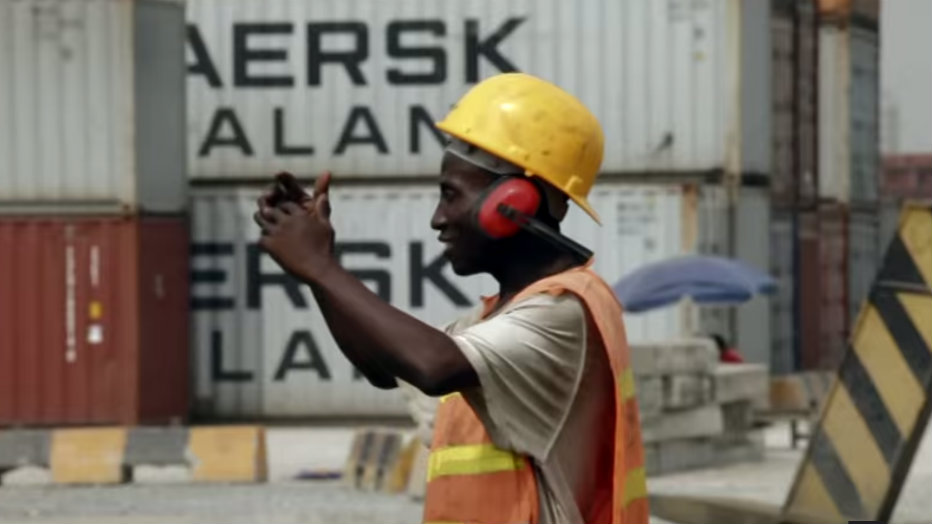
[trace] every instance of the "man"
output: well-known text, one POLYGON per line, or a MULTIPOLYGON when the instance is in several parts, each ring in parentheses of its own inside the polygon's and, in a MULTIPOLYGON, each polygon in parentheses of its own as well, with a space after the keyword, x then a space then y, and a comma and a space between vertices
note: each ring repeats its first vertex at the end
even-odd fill
POLYGON ((570 199, 598 220, 586 198, 602 162, 603 138, 599 123, 580 102, 555 86, 526 74, 512 73, 491 77, 472 88, 437 127, 453 138, 442 159, 439 202, 431 222, 457 275, 489 273, 499 282, 499 295, 483 299, 482 307, 438 331, 386 303, 335 262, 328 196, 329 174, 318 178, 313 195, 302 202, 271 205, 272 193, 260 197, 256 219, 263 231, 261 245, 286 271, 309 285, 342 352, 378 388, 394 388, 402 381, 439 400, 435 422, 425 503, 425 522, 516 523, 647 523, 648 516, 639 421, 620 307, 608 286, 589 269, 591 253, 558 233, 570 199))

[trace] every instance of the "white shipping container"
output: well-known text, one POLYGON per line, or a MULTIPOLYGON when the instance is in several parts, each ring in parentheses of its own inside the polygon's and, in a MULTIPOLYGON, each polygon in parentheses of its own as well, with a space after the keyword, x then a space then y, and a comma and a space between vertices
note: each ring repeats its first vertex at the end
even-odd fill
POLYGON ((150 211, 155 212, 178 212, 186 206, 184 45, 185 41, 184 4, 180 1, 156 0, 6 0, 0 3, 0 213, 58 212, 75 210, 89 213, 150 211))
POLYGON ((847 26, 823 25, 819 27, 820 51, 819 71, 819 176, 820 196, 846 203, 875 203, 878 197, 879 151, 879 37, 875 29, 870 29, 851 24, 847 26))
POLYGON ((576 2, 557 0, 313 0, 190 0, 188 52, 188 167, 194 180, 257 179, 282 168, 308 176, 326 168, 344 176, 381 177, 436 175, 441 155, 440 138, 431 127, 475 82, 499 72, 516 69, 550 80, 580 98, 599 117, 605 132, 604 172, 751 172, 766 175, 770 170, 769 6, 767 2, 671 0, 596 0, 576 2))
MULTIPOLYGON (((265 416, 276 417, 404 414, 405 406, 399 393, 381 391, 358 378, 333 341, 309 290, 286 278, 278 266, 256 246, 259 232, 252 219, 258 190, 238 188, 193 189, 192 301, 196 396, 199 414, 229 417, 265 416)), ((344 264, 392 304, 439 328, 476 305, 480 295, 497 292, 488 276, 457 277, 440 256, 442 248, 428 224, 440 192, 432 184, 335 186, 332 190, 333 220, 344 264)), ((595 268, 610 284, 642 264, 687 252, 724 253, 728 250, 725 193, 719 188, 669 185, 653 186, 602 183, 593 190, 592 201, 605 223, 601 228, 575 207, 565 221, 565 233, 597 251, 595 268)), ((626 328, 630 342, 658 341, 692 332, 721 331, 723 327, 684 305, 643 314, 626 314, 626 328)))

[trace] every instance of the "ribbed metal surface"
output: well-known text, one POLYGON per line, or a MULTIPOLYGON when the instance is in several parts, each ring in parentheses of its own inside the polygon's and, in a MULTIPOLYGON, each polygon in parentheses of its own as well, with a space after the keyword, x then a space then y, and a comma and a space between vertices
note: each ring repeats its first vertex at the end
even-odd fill
POLYGON ((879 208, 860 210, 853 210, 849 213, 847 246, 848 250, 848 304, 849 325, 853 326, 879 269, 885 251, 880 245, 880 237, 879 208))
MULTIPOLYGON (((203 415, 287 417, 405 413, 400 394, 378 390, 354 376, 352 368, 336 346, 308 289, 286 279, 277 265, 256 247, 259 232, 252 219, 258 190, 240 189, 195 189, 193 203, 192 294, 195 379, 198 411, 203 415)), ((439 257, 442 250, 428 224, 439 194, 433 185, 335 186, 332 191, 333 219, 344 266, 359 273, 372 288, 400 308, 438 327, 475 306, 479 295, 497 291, 489 277, 459 278, 439 257)), ((602 228, 575 207, 565 221, 564 232, 597 251, 596 269, 610 284, 639 265, 681 253, 697 251, 723 253, 728 249, 724 193, 718 189, 674 186, 649 186, 602 183, 592 192, 592 203, 604 219, 602 228)), ((691 315, 695 313, 676 307, 640 315, 626 315, 626 329, 631 342, 668 339, 679 335, 721 329, 691 315)))
POLYGON ((876 30, 853 25, 845 27, 822 25, 819 36, 820 55, 819 104, 819 183, 821 196, 847 203, 875 203, 878 197, 879 157, 879 37, 876 30))
POLYGON ((179 212, 185 206, 183 45, 184 31, 183 5, 179 2, 104 0, 12 0, 0 2, 0 136, 0 213, 69 212, 101 213, 135 211, 179 212))
POLYGON ((760 173, 770 172, 768 137, 741 131, 740 125, 769 128, 769 87, 753 88, 769 75, 768 9, 733 0, 709 2, 644 0, 568 2, 557 0, 401 0, 388 2, 379 0, 190 0, 188 10, 189 173, 196 179, 235 179, 264 177, 274 168, 308 174, 327 168, 346 176, 417 176, 437 173, 441 149, 427 122, 441 117, 476 81, 512 67, 551 80, 580 98, 597 115, 605 129, 606 149, 604 172, 691 171, 728 168, 760 173), (763 147, 748 146, 759 137, 763 147), (342 52, 343 62, 331 58, 342 52))
POLYGON ((62 425, 164 423, 185 418, 188 407, 188 325, 187 222, 179 218, 142 218, 85 217, 74 219, 42 218, 7 218, 0 221, 0 317, 4 320, 0 335, 0 425, 62 425))

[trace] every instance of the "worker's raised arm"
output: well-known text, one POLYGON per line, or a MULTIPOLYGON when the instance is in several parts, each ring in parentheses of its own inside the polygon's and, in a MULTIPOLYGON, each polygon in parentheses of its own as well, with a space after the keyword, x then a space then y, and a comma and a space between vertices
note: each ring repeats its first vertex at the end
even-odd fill
POLYGON ((394 387, 396 376, 430 395, 439 395, 479 384, 475 372, 452 339, 444 333, 393 307, 384 301, 338 263, 333 255, 334 232, 330 222, 329 175, 324 175, 316 182, 313 199, 303 206, 290 202, 271 207, 261 198, 255 218, 264 233, 259 243, 287 272, 311 287, 327 323, 340 349, 376 387, 394 387))

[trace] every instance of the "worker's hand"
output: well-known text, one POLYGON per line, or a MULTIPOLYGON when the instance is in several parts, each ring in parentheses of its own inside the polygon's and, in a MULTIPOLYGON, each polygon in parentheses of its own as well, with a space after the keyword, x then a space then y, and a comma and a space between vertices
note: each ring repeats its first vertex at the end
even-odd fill
POLYGON ((316 180, 312 197, 301 204, 288 201, 282 202, 275 206, 270 205, 271 192, 264 193, 257 201, 258 209, 253 218, 262 230, 260 245, 286 272, 306 282, 310 282, 321 276, 333 264, 334 231, 330 221, 329 185, 331 176, 327 171, 316 180))

